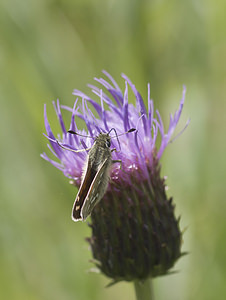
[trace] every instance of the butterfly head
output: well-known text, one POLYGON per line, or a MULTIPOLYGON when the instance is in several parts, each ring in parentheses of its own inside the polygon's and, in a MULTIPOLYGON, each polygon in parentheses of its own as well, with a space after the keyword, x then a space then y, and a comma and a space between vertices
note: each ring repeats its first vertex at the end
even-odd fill
POLYGON ((96 144, 100 147, 103 148, 110 148, 111 144, 111 138, 108 133, 100 133, 95 139, 96 144))

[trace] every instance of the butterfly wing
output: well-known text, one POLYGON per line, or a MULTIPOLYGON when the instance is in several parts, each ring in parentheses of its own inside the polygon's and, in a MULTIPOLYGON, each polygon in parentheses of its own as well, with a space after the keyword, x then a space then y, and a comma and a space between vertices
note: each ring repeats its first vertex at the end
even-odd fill
POLYGON ((90 162, 90 160, 88 160, 86 170, 80 187, 75 200, 74 203, 72 211, 72 218, 75 222, 76 221, 82 220, 81 215, 81 210, 88 193, 88 192, 93 181, 97 172, 92 166, 90 162))
POLYGON ((96 204, 101 200, 105 193, 107 189, 109 180, 109 174, 111 163, 111 161, 110 161, 106 158, 102 164, 100 166, 92 182, 81 210, 81 214, 82 220, 84 220, 89 216, 93 209, 96 204))

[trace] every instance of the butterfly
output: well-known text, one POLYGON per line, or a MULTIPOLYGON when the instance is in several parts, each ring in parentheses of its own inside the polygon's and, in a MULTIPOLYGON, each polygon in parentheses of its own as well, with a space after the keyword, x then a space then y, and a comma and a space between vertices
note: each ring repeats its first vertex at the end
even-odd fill
MULTIPOLYGON (((113 128, 107 133, 101 133, 94 139, 94 143, 89 150, 87 158, 85 165, 80 187, 76 196, 72 210, 72 221, 85 221, 86 219, 91 213, 96 204, 102 199, 107 189, 109 181, 111 167, 113 163, 121 163, 121 160, 112 160, 112 152, 117 150, 115 148, 111 149, 111 138, 109 134, 112 130, 117 131, 113 128)), ((65 147, 58 143, 61 147, 67 150, 75 152, 84 151, 88 149, 77 150, 73 150, 65 147)), ((81 135, 71 130, 67 131, 72 134, 81 135)), ((135 131, 136 129, 133 128, 123 134, 135 131)), ((117 139, 119 135, 116 134, 117 139)))

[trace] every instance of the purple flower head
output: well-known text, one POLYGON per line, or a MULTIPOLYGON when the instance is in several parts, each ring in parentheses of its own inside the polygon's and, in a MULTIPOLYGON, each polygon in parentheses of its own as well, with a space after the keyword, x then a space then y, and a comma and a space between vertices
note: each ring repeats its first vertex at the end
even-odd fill
POLYGON ((110 129, 114 128, 118 136, 132 128, 136 128, 136 132, 126 134, 119 138, 119 144, 113 130, 111 133, 112 139, 111 143, 112 147, 118 149, 112 153, 112 160, 122 160, 122 167, 118 164, 113 164, 111 172, 111 178, 115 183, 124 181, 131 185, 131 175, 145 178, 149 178, 149 171, 152 167, 154 155, 159 160, 171 139, 181 114, 185 97, 185 87, 179 108, 175 113, 174 116, 170 115, 170 123, 166 132, 161 117, 157 110, 154 116, 154 107, 153 102, 150 98, 150 85, 148 85, 148 108, 145 107, 142 97, 128 77, 123 74, 122 77, 125 81, 125 89, 123 93, 115 81, 106 71, 102 72, 108 77, 109 82, 103 79, 94 79, 103 86, 103 90, 93 85, 89 85, 93 93, 99 97, 99 103, 80 91, 74 90, 73 94, 82 99, 80 104, 77 98, 73 108, 59 104, 59 100, 57 100, 57 104, 53 103, 62 131, 62 136, 55 137, 52 131, 47 118, 46 105, 44 109, 44 118, 47 135, 49 138, 52 148, 48 146, 51 151, 60 162, 50 159, 45 152, 41 155, 44 159, 50 162, 64 173, 64 175, 74 180, 75 184, 79 186, 81 182, 82 171, 84 163, 89 151, 75 153, 70 151, 63 150, 56 142, 58 139, 62 145, 68 148, 76 150, 81 149, 86 149, 91 147, 96 136, 101 132, 107 133, 110 129), (61 110, 67 110, 72 113, 71 118, 70 130, 75 131, 80 134, 93 137, 93 139, 70 134, 65 127, 61 110), (136 106, 128 102, 128 88, 131 88, 136 100, 136 106), (79 130, 76 125, 78 118, 82 119, 86 124, 87 129, 79 130), (156 139, 160 134, 161 142, 159 149, 156 149, 156 139), (96 112, 95 116, 89 104, 91 104, 96 112))
POLYGON ((125 81, 125 88, 123 92, 112 77, 104 71, 107 80, 94 78, 101 87, 89 85, 98 102, 78 90, 74 90, 73 94, 78 97, 75 102, 73 108, 53 103, 62 131, 61 135, 54 136, 48 121, 45 106, 44 113, 44 118, 47 135, 50 143, 48 147, 57 160, 50 159, 45 152, 41 156, 59 169, 72 180, 75 186, 80 186, 84 166, 89 150, 93 145, 96 137, 101 133, 109 133, 111 138, 111 149, 117 148, 112 153, 112 160, 122 161, 111 165, 110 180, 105 194, 102 199, 93 209, 91 215, 91 222, 92 236, 88 239, 97 267, 105 274, 110 277, 116 282, 122 280, 143 280, 150 277, 166 274, 181 255, 181 246, 182 234, 179 228, 179 219, 175 218, 172 198, 167 198, 164 178, 161 178, 159 161, 167 145, 172 141, 172 137, 180 118, 184 103, 185 95, 185 88, 177 111, 170 118, 168 129, 165 129, 158 110, 154 111, 154 105, 150 97, 150 88, 148 84, 147 103, 147 108, 140 94, 129 78, 124 75, 121 76, 125 81), (65 128, 62 113, 63 109, 71 112, 71 119, 70 128, 65 128), (135 99, 135 105, 129 102, 127 89, 131 89, 135 99), (86 129, 78 129, 77 122, 80 118, 86 125, 86 129), (74 131, 84 136, 68 133, 67 129, 74 131), (77 153, 62 148, 62 147, 74 150, 85 150, 77 153), (136 128, 135 132, 125 133, 132 128, 136 128))

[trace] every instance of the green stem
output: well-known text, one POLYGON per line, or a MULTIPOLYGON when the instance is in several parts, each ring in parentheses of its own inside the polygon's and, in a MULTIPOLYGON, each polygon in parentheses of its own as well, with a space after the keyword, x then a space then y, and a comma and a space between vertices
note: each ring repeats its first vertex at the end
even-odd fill
POLYGON ((154 299, 152 285, 151 279, 147 279, 143 282, 139 281, 134 281, 134 285, 136 294, 136 299, 139 300, 152 300, 154 299))

